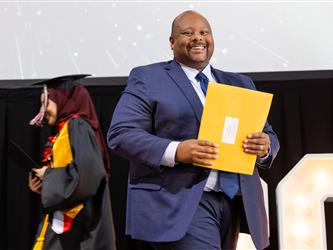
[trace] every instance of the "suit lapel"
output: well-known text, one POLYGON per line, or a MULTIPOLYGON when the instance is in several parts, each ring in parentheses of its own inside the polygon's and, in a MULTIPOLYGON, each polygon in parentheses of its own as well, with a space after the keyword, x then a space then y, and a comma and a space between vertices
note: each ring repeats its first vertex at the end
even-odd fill
POLYGON ((215 78, 218 83, 226 84, 231 85, 232 85, 232 84, 228 82, 228 80, 224 77, 223 72, 220 71, 220 72, 216 70, 216 69, 211 66, 211 71, 215 78))
POLYGON ((202 104, 189 79, 188 79, 186 75, 179 64, 176 61, 172 60, 165 68, 167 72, 171 78, 179 88, 190 104, 191 105, 196 117, 199 123, 201 119, 203 108, 202 104))
POLYGON ((234 82, 235 81, 230 80, 227 76, 227 73, 223 72, 224 71, 217 70, 211 66, 211 69, 212 73, 214 76, 217 82, 220 83, 233 86, 239 86, 239 84, 234 82))

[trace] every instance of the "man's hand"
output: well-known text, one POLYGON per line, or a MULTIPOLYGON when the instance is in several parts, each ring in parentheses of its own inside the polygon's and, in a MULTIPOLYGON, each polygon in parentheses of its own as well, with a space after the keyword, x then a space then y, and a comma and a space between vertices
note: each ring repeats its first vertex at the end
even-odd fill
POLYGON ((270 147, 270 140, 269 136, 266 133, 261 132, 257 133, 249 134, 245 140, 243 142, 243 147, 245 152, 250 154, 254 154, 258 156, 259 157, 263 157, 267 154, 270 147))
POLYGON ((178 145, 175 158, 176 162, 190 163, 194 163, 208 166, 212 165, 212 163, 206 160, 213 159, 217 159, 218 157, 218 145, 214 143, 207 141, 202 140, 190 139, 191 140, 187 140, 183 141, 178 145))

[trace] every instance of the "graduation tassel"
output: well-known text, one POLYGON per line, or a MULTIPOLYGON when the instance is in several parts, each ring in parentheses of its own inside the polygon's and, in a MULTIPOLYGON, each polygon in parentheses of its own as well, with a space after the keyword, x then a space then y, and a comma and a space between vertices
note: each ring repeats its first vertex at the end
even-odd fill
POLYGON ((42 229, 39 236, 36 241, 34 245, 33 250, 42 250, 44 245, 45 237, 48 224, 48 219, 49 215, 47 214, 45 217, 43 224, 42 229))

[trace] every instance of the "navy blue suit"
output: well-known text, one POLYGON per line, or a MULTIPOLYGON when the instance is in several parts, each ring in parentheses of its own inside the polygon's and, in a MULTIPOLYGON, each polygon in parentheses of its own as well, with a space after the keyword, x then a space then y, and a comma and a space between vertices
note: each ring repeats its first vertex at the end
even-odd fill
MULTIPOLYGON (((127 85, 114 112, 110 128, 108 132, 108 145, 113 152, 131 161, 128 186, 126 232, 133 238, 153 242, 175 241, 181 239, 185 234, 202 195, 210 170, 188 164, 179 163, 172 167, 160 166, 161 159, 170 141, 180 141, 197 138, 203 107, 189 80, 177 62, 173 60, 135 68, 131 71, 127 85)), ((240 175, 240 184, 247 222, 252 237, 257 249, 262 249, 268 245, 267 223, 262 190, 257 169, 256 167, 253 175, 240 175)), ((212 68, 212 73, 218 82, 246 88, 255 89, 254 85, 249 77, 238 74, 225 72, 212 68)), ((269 168, 279 148, 278 140, 270 125, 266 124, 263 131, 269 135, 271 142, 271 156, 267 163, 259 167, 269 168)))

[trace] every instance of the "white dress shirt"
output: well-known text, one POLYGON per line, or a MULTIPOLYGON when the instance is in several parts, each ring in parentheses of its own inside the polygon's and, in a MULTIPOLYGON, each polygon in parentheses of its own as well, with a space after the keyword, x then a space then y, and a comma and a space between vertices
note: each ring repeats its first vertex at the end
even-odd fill
MULTIPOLYGON (((197 69, 191 68, 182 64, 180 64, 183 70, 190 81, 200 100, 203 106, 206 98, 200 86, 200 82, 195 77, 199 72, 197 69)), ((168 145, 162 158, 161 164, 166 166, 173 167, 175 164, 175 156, 178 145, 181 142, 173 141, 168 145)), ((211 170, 206 183, 204 190, 207 191, 220 191, 218 183, 218 174, 217 170, 211 170)), ((207 65, 202 72, 205 74, 208 79, 212 82, 216 82, 216 80, 212 74, 210 65, 207 65)))
MULTIPOLYGON (((200 100, 203 106, 205 102, 206 98, 201 88, 200 83, 195 77, 199 72, 197 69, 191 68, 187 66, 180 63, 181 67, 190 81, 200 100)), ((165 151, 161 161, 161 165, 172 167, 175 165, 175 157, 177 148, 180 142, 176 141, 172 141, 168 146, 165 151)), ((207 191, 221 191, 218 184, 218 170, 211 170, 206 183, 204 190, 207 191)), ((210 63, 202 71, 211 82, 216 82, 216 80, 212 73, 210 63)), ((271 150, 269 147, 267 155, 261 158, 257 158, 257 163, 263 163, 269 156, 271 150)))

